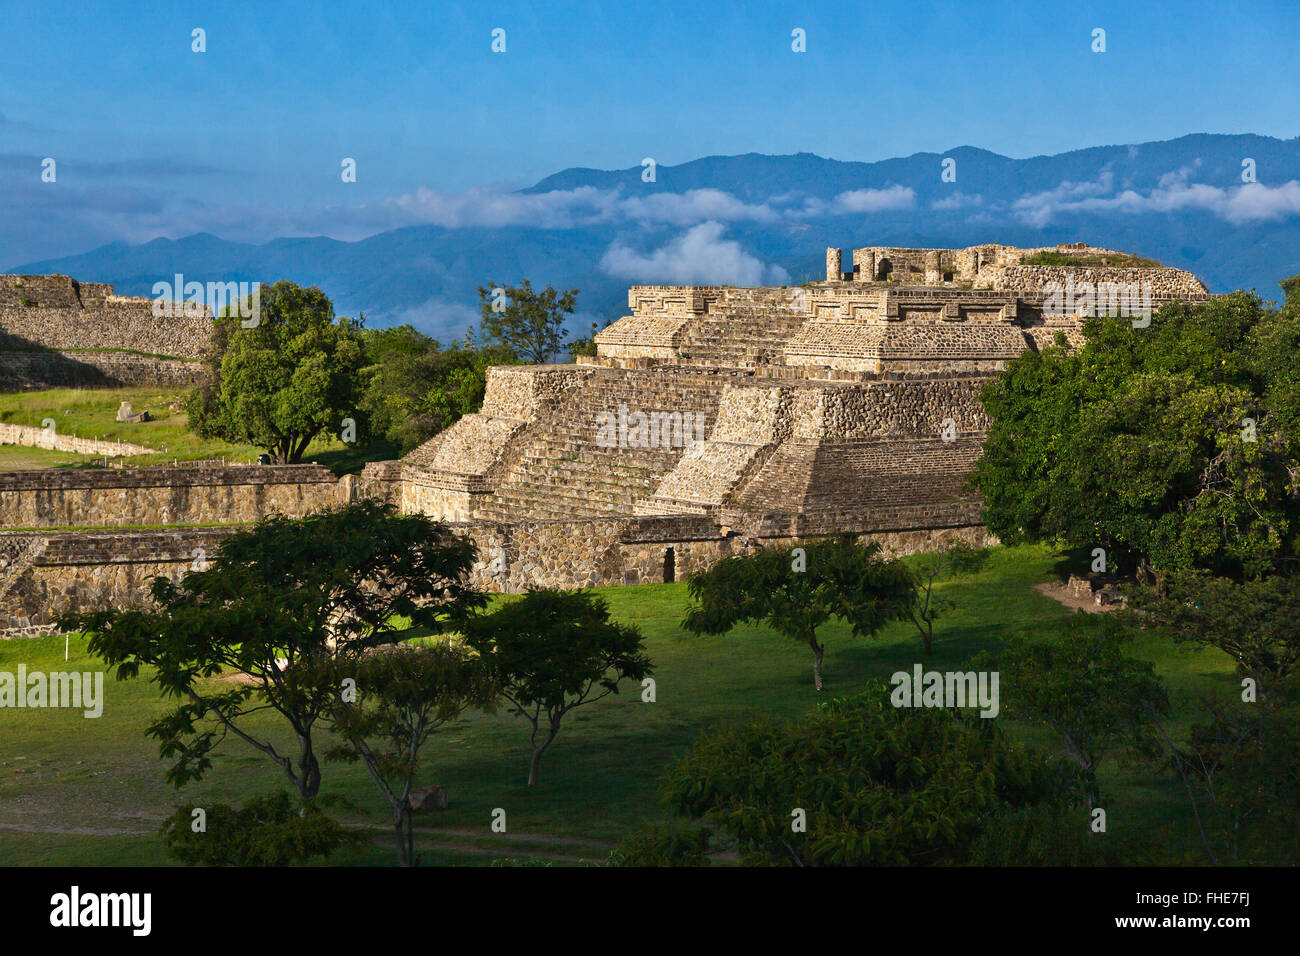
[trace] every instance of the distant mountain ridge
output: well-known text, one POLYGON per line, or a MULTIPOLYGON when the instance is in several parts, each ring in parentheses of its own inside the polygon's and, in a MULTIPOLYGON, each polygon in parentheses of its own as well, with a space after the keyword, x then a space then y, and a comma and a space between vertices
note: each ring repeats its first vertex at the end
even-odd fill
POLYGON ((9 272, 65 273, 86 281, 112 282, 121 294, 150 295, 152 284, 177 272, 208 281, 288 278, 326 290, 341 314, 366 313, 372 325, 410 322, 447 342, 476 320, 478 285, 529 278, 535 284, 580 289, 578 328, 624 314, 627 286, 639 281, 673 284, 678 276, 717 269, 716 281, 735 283, 761 265, 764 276, 792 283, 822 277, 824 248, 881 244, 950 247, 991 241, 1030 247, 1076 241, 1134 252, 1197 273, 1213 291, 1252 287, 1273 298, 1278 278, 1300 271, 1300 197, 1300 167, 1300 137, 1285 140, 1256 135, 1194 134, 1167 141, 1097 147, 1017 160, 970 146, 872 162, 839 161, 810 154, 710 156, 673 166, 657 165, 653 182, 643 182, 641 165, 619 170, 565 169, 509 196, 532 197, 584 189, 611 195, 616 213, 576 223, 497 226, 406 226, 350 243, 323 237, 277 239, 261 244, 234 242, 206 233, 135 244, 113 242, 81 255, 10 265, 9 272), (1277 214, 1265 217, 1231 204, 1248 157, 1277 214), (725 227, 683 238, 693 227, 712 218, 725 227), (940 178, 942 160, 955 159, 956 183, 940 178))

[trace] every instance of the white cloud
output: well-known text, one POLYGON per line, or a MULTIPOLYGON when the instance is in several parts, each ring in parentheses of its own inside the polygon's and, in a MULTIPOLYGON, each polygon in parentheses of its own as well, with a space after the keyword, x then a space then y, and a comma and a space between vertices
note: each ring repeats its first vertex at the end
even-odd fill
POLYGON ((737 241, 722 238, 726 228, 721 222, 709 221, 695 226, 663 246, 647 254, 639 253, 617 241, 607 250, 600 263, 602 270, 611 275, 641 283, 683 285, 698 284, 752 286, 784 283, 790 277, 780 266, 769 266, 743 250, 737 241))
POLYGON ((522 226, 546 228, 567 228, 613 221, 632 221, 654 224, 689 225, 707 221, 773 221, 780 216, 769 204, 749 204, 728 193, 714 189, 689 190, 683 193, 651 193, 645 196, 626 195, 622 190, 604 190, 588 187, 542 193, 521 193, 476 189, 460 194, 446 194, 423 186, 414 193, 388 199, 378 205, 357 208, 358 215, 372 218, 376 223, 397 220, 400 225, 436 225, 448 228, 522 226))
POLYGON ((861 214, 909 208, 915 203, 915 192, 912 188, 895 185, 881 189, 864 189, 842 192, 828 201, 813 197, 806 198, 802 206, 792 214, 805 218, 812 218, 831 215, 861 214))
POLYGON ((1276 220, 1300 214, 1300 182, 1292 180, 1277 186, 1253 183, 1230 187, 1221 187, 1190 181, 1190 170, 1185 169, 1162 176, 1155 188, 1145 195, 1129 188, 1112 194, 1108 175, 1094 183, 1064 183, 1052 190, 1023 197, 1013 204, 1013 211, 1024 221, 1040 226, 1056 216, 1076 212, 1106 212, 1124 214, 1137 214, 1153 212, 1173 213, 1188 210, 1204 210, 1234 224, 1276 220))
POLYGON ((963 209, 981 207, 984 202, 982 195, 976 194, 967 194, 955 191, 952 195, 935 201, 930 204, 931 209, 942 211, 954 211, 963 209))

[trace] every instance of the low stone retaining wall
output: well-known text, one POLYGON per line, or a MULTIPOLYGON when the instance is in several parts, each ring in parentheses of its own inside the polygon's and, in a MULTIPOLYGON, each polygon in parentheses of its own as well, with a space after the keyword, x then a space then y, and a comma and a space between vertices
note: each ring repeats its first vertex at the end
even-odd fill
POLYGON ((0 445, 15 445, 106 457, 118 457, 154 453, 154 449, 129 443, 90 439, 61 434, 42 428, 0 422, 0 445))

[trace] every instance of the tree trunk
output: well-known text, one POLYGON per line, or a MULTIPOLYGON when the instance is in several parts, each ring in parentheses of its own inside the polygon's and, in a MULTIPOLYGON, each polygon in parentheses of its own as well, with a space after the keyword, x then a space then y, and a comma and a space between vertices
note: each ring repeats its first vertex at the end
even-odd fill
POLYGON ((809 641, 814 653, 814 679, 815 689, 820 692, 823 688, 822 668, 824 651, 825 647, 817 642, 814 636, 810 636, 809 641))
POLYGON ((540 746, 535 745, 530 763, 528 786, 534 786, 538 780, 542 755, 554 740, 558 732, 558 726, 552 726, 549 731, 548 735, 540 746))
POLYGON ((399 858, 399 862, 402 867, 414 867, 413 821, 409 803, 408 801, 396 810, 395 817, 395 829, 399 858))
POLYGON ((530 764, 530 768, 528 780, 528 786, 534 786, 538 780, 541 757, 543 752, 543 748, 536 748, 533 752, 530 764))
POLYGON ((299 773, 296 778, 290 775, 301 797, 305 800, 313 799, 319 792, 321 777, 319 762, 315 754, 310 736, 299 735, 300 750, 299 765, 299 773))

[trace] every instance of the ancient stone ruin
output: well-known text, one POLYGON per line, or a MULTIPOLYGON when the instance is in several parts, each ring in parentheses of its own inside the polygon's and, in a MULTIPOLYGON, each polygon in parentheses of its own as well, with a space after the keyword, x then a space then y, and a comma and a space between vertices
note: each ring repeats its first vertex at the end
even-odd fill
POLYGON ((477 527, 476 535, 500 549, 494 588, 668 579, 694 570, 727 553, 764 541, 846 532, 880 539, 894 553, 922 549, 956 539, 983 540, 979 499, 966 485, 988 422, 977 395, 987 380, 1024 349, 1040 349, 1059 333, 1077 343, 1082 323, 1080 310, 1064 311, 1049 301, 1057 286, 1100 291, 1086 301, 1105 307, 1108 290, 1142 289, 1152 310, 1171 299, 1204 299, 1207 290, 1194 276, 1109 250, 1075 245, 1033 250, 986 244, 961 250, 871 247, 852 251, 852 272, 843 272, 841 250, 827 250, 827 279, 796 288, 632 287, 628 314, 596 335, 598 355, 571 365, 492 368, 483 407, 401 460, 369 466, 365 477, 405 509, 477 527))
MULTIPOLYGON (((966 484, 989 422, 977 398, 981 387, 1011 358, 1055 340, 1079 341, 1083 315, 1137 302, 1154 312, 1166 301, 1206 299, 1206 289, 1192 274, 1083 244, 1031 250, 986 244, 961 250, 874 247, 854 250, 846 273, 840 249, 827 250, 827 279, 794 288, 632 287, 627 314, 596 335, 597 355, 566 365, 493 367, 482 407, 400 460, 370 464, 359 479, 307 466, 189 466, 104 473, 51 471, 0 476, 0 550, 0 629, 41 627, 64 608, 141 601, 153 575, 182 576, 234 529, 184 525, 257 520, 270 512, 299 515, 366 495, 445 521, 479 545, 475 584, 492 591, 676 581, 744 549, 837 532, 873 539, 895 555, 987 539, 978 496, 966 484)), ((43 338, 46 349, 93 348, 127 340, 98 318, 112 297, 61 277, 46 296, 77 294, 82 306, 64 303, 52 328, 13 322, 13 312, 30 319, 0 280, 0 340, 43 338)), ((180 318, 142 351, 182 357, 200 355, 208 328, 180 318)))

